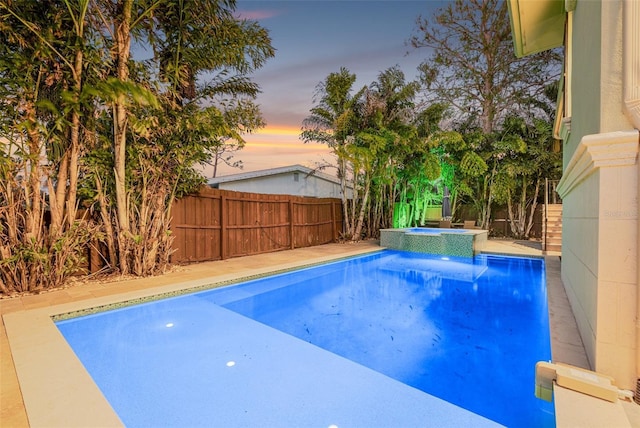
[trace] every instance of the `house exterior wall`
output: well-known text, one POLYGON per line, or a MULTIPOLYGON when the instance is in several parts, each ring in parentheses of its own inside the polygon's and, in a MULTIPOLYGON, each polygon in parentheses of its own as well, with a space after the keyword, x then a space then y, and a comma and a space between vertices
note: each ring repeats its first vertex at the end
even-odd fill
POLYGON ((573 32, 570 36, 573 50, 571 85, 571 131, 564 147, 564 174, 558 190, 563 200, 563 236, 562 277, 592 368, 597 371, 614 377, 620 388, 635 389, 636 375, 636 333, 639 243, 638 218, 638 185, 640 174, 638 166, 638 132, 623 111, 623 93, 622 70, 623 56, 622 1, 585 2, 578 2, 574 13, 573 32))
POLYGON ((572 61, 572 69, 571 80, 565 87, 571 91, 570 117, 572 115, 571 133, 568 139, 564 141, 563 150, 563 164, 567 165, 581 140, 581 136, 598 133, 600 128, 600 99, 600 65, 599 60, 601 56, 600 47, 600 2, 580 2, 573 13, 573 32, 572 39, 577 41, 572 43, 572 56, 564 61, 572 61), (580 43, 581 39, 589 43, 580 43))
POLYGON ((563 202, 563 218, 562 279, 575 316, 590 363, 593 368, 593 357, 595 353, 596 332, 597 284, 598 229, 597 224, 597 205, 595 189, 599 188, 599 182, 597 174, 592 174, 582 185, 565 195, 563 202))
POLYGON ((300 172, 287 172, 288 173, 253 178, 244 180, 229 182, 223 182, 219 183, 218 188, 225 190, 229 190, 252 193, 275 194, 286 194, 300 196, 337 198, 341 198, 340 184, 330 182, 320 178, 300 172))

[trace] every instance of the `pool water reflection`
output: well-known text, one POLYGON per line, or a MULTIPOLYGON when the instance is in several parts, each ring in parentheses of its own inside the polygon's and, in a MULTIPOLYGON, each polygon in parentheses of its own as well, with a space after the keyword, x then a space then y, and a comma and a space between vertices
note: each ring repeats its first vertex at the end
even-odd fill
MULTIPOLYGON (((131 405, 131 398, 123 398, 122 390, 140 386, 135 396, 143 396, 145 391, 166 387, 167 382, 181 381, 188 376, 193 389, 202 381, 211 363, 207 358, 217 346, 211 338, 216 334, 237 335, 233 325, 221 325, 216 313, 225 308, 313 344, 420 390, 507 426, 554 427, 553 404, 534 398, 534 368, 537 361, 551 359, 550 341, 543 259, 480 255, 473 258, 446 257, 386 249, 378 253, 175 298, 59 322, 58 326, 119 414, 131 407, 153 406, 153 398, 131 405), (150 362, 170 369, 163 369, 162 383, 149 374, 150 362), (113 372, 122 365, 123 375, 113 372), (121 400, 122 409, 111 400, 121 400)), ((249 362, 231 354, 222 364, 231 371, 249 362)))

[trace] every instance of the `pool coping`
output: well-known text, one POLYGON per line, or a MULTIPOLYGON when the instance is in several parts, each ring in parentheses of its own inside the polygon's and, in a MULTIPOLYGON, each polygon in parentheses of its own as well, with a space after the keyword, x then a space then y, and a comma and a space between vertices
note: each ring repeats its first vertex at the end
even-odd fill
MULTIPOLYGON (((363 246, 341 247, 339 257, 334 254, 326 256, 308 257, 315 253, 323 253, 323 248, 314 251, 307 248, 300 260, 274 265, 245 270, 241 273, 220 273, 196 280, 183 281, 179 283, 123 292, 106 290, 99 291, 109 295, 40 308, 6 311, 11 305, 0 305, 3 313, 3 320, 11 337, 7 342, 10 346, 16 371, 29 374, 26 379, 21 375, 19 381, 19 392, 23 395, 29 426, 81 426, 94 425, 101 420, 101 425, 118 426, 122 424, 75 356, 64 358, 63 370, 51 370, 51 360, 59 350, 60 343, 69 348, 52 321, 50 316, 103 304, 110 304, 124 300, 138 299, 163 293, 180 292, 186 288, 192 289, 216 282, 221 284, 235 282, 240 278, 305 267, 305 266, 378 251, 382 248, 370 242, 363 246), (63 394, 73 401, 73 413, 61 411, 49 400, 60 395, 64 388, 68 389, 63 394), (31 360, 34 355, 24 356, 34 347, 47 350, 46 354, 39 353, 35 361, 31 360), (84 373, 84 379, 70 376, 69 373, 84 373), (48 340, 57 336, 57 343, 49 345, 48 340), (99 413, 94 405, 98 403, 99 413), (44 321, 41 329, 37 326, 44 321)), ((552 346, 553 360, 581 366, 588 365, 579 336, 572 331, 554 331, 554 320, 565 324, 567 315, 554 307, 565 305, 564 312, 568 307, 569 317, 574 319, 569 306, 555 295, 565 294, 560 278, 560 263, 558 257, 547 257, 546 270, 549 299, 550 322, 552 326, 552 346)), ((564 391, 556 395, 556 416, 558 427, 576 426, 576 421, 589 421, 588 426, 603 426, 600 420, 626 422, 626 426, 631 426, 620 411, 620 403, 607 403, 570 391, 564 391)), ((483 251, 487 253, 515 256, 544 257, 543 253, 513 251, 501 244, 495 251, 483 251)), ((3 349, 3 376, 7 362, 5 356, 9 352, 3 349)), ((3 397, 5 397, 5 384, 3 380, 3 397)), ((3 402, 3 415, 7 402, 3 402)))

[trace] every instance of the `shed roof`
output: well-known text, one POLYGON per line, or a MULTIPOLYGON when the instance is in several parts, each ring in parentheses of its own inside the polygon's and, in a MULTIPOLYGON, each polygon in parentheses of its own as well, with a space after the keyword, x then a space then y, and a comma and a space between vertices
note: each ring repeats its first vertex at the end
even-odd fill
POLYGON ((297 164, 288 166, 267 169, 215 177, 208 180, 208 185, 212 186, 221 183, 225 183, 241 181, 283 174, 292 172, 296 172, 304 174, 308 176, 314 176, 320 179, 336 184, 340 184, 340 180, 336 177, 320 172, 311 168, 297 164))

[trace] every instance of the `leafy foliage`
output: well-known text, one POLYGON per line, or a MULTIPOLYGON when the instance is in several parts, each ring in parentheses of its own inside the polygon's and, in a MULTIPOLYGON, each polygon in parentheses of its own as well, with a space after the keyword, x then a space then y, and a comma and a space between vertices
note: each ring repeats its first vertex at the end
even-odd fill
POLYGON ((196 189, 204 180, 195 167, 223 154, 227 147, 243 147, 242 134, 264 125, 253 99, 260 89, 248 75, 275 54, 267 31, 255 22, 234 18, 235 0, 121 0, 115 1, 61 0, 34 1, 18 0, 0 3, 0 93, 0 125, 8 149, 3 150, 3 185, 0 199, 8 203, 0 211, 0 269, 2 292, 10 293, 57 286, 78 269, 89 238, 99 237, 108 250, 107 260, 111 269, 143 275, 161 272, 168 263, 172 237, 167 233, 173 199, 196 189), (150 46, 155 56, 144 62, 130 58, 131 39, 150 46), (78 207, 86 207, 91 216, 78 219, 78 207))
POLYGON ((417 17, 416 29, 409 43, 415 48, 427 48, 432 52, 421 65, 422 81, 433 97, 450 105, 460 128, 478 128, 488 135, 510 114, 528 113, 533 104, 531 100, 544 99, 544 89, 547 84, 557 78, 561 71, 558 51, 547 51, 524 58, 515 58, 506 2, 499 0, 454 0, 432 17, 417 17))
MULTIPOLYGON (((449 132, 457 131, 454 144, 447 143, 447 138, 440 138, 446 145, 441 151, 442 161, 452 169, 449 174, 456 193, 468 200, 474 205, 481 227, 488 228, 492 206, 496 200, 495 191, 500 191, 505 175, 503 168, 513 169, 512 160, 522 157, 528 150, 527 143, 523 136, 523 128, 535 121, 550 120, 549 94, 554 91, 548 84, 559 77, 561 68, 559 52, 553 50, 518 59, 514 54, 506 3, 499 0, 454 0, 431 17, 419 17, 416 22, 417 27, 409 43, 415 48, 427 48, 431 52, 420 67, 422 83, 426 89, 426 98, 446 102, 452 115, 446 126, 449 132)), ((504 193, 496 197, 505 204, 504 193)))

